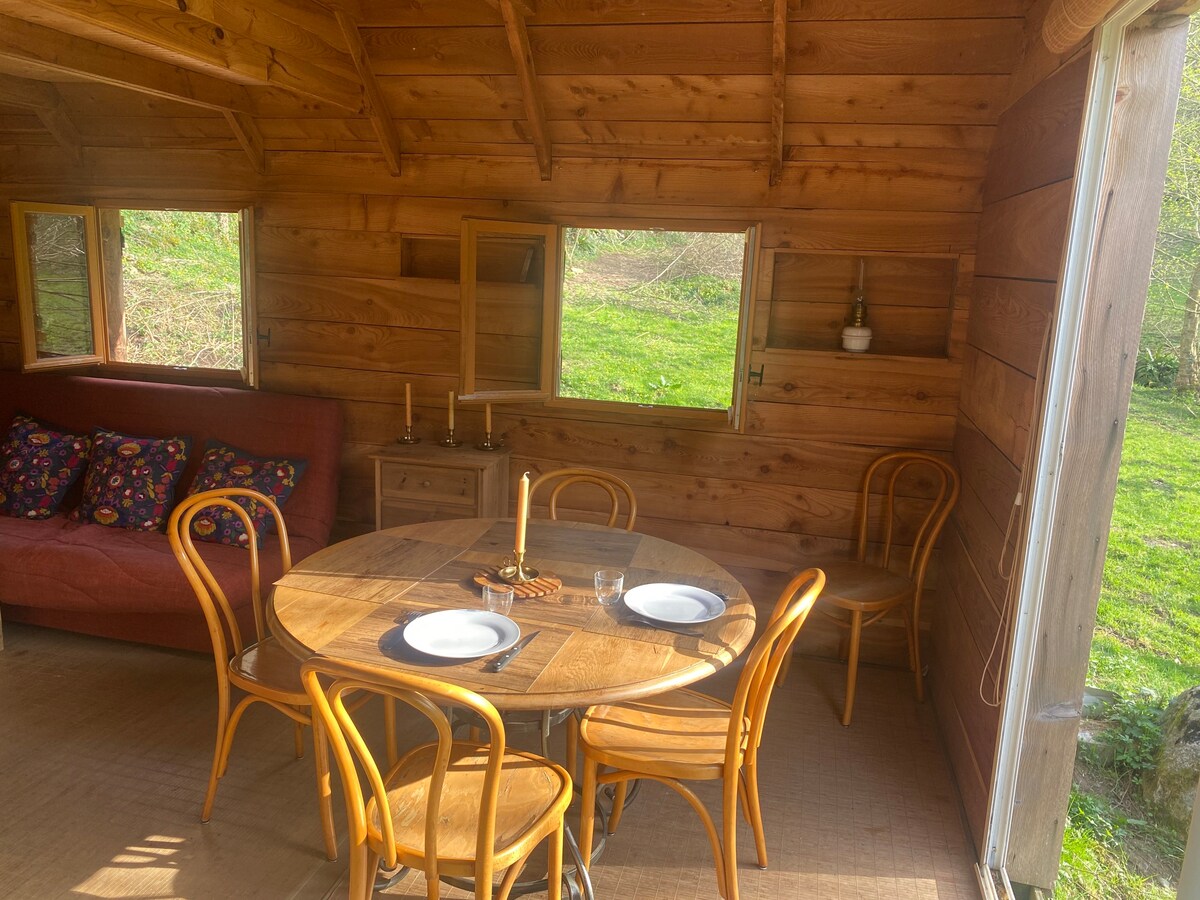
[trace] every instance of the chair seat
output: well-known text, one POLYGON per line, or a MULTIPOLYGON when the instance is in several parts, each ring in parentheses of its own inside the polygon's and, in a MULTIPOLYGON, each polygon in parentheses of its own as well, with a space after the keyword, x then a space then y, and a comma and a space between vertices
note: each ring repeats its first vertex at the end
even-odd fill
POLYGON ((589 708, 580 725, 580 739, 587 755, 606 765, 671 778, 695 780, 709 780, 723 777, 730 708, 726 702, 689 690, 676 690, 647 698, 614 705, 601 705, 589 708))
MULTIPOLYGON (((495 828, 495 863, 502 869, 519 859, 524 845, 519 843, 544 818, 543 834, 553 832, 559 819, 547 814, 556 811, 559 818, 571 800, 571 782, 563 768, 534 755, 518 751, 506 751, 500 773, 495 828)), ((443 788, 439 817, 437 854, 441 870, 472 872, 476 853, 476 831, 489 748, 466 742, 454 742, 443 788)), ((386 777, 388 804, 392 811, 397 851, 411 865, 419 865, 424 855, 427 800, 430 774, 435 769, 436 743, 420 746, 404 756, 386 777)), ((371 799, 366 807, 371 842, 378 847, 381 841, 377 804, 371 799)))
POLYGON ((248 647, 230 661, 229 672, 231 683, 248 692, 287 704, 307 706, 310 702, 304 690, 300 675, 300 661, 272 637, 268 637, 261 641, 248 647))
POLYGON ((887 609, 911 598, 914 588, 913 582, 908 578, 877 566, 850 560, 824 560, 818 565, 826 573, 827 581, 819 602, 839 607, 843 609, 871 612, 887 609))

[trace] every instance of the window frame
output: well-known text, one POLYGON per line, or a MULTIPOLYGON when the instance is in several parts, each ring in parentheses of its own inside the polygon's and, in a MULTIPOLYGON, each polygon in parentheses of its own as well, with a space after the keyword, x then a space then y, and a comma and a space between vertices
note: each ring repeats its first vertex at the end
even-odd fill
POLYGON ((19 336, 22 349, 22 372, 33 372, 45 370, 82 370, 94 375, 174 382, 258 387, 260 369, 258 357, 257 308, 255 296, 256 262, 254 254, 254 205, 247 201, 165 201, 122 198, 98 200, 84 204, 53 204, 12 200, 10 207, 17 272, 18 303, 20 311, 19 336), (223 369, 124 362, 112 359, 109 345, 108 322, 110 299, 108 295, 109 265, 105 258, 100 225, 101 211, 137 210, 236 213, 239 217, 239 242, 243 355, 239 369, 223 369), (28 237, 24 225, 24 214, 29 211, 85 215, 93 332, 99 334, 98 353, 87 356, 57 358, 49 362, 36 359, 36 339, 28 258, 28 237), (31 363, 27 347, 31 343, 35 357, 31 363))
POLYGON ((460 286, 462 306, 462 400, 506 402, 536 401, 548 408, 580 412, 617 421, 662 419, 742 432, 745 428, 748 372, 761 246, 761 223, 735 219, 710 221, 573 216, 542 224, 525 221, 492 220, 463 217, 460 286), (703 233, 740 233, 744 235, 744 255, 731 402, 728 408, 712 409, 559 396, 562 360, 561 338, 564 250, 563 231, 568 228, 677 231, 703 233), (481 224, 485 233, 500 233, 548 235, 542 310, 542 383, 538 391, 476 391, 467 366, 474 363, 475 241, 481 224), (550 258, 550 229, 553 233, 554 257, 550 258))
POLYGON ((51 371, 96 365, 103 362, 107 346, 107 327, 102 292, 101 254, 97 214, 93 206, 85 205, 14 201, 10 205, 10 220, 13 237, 17 294, 19 342, 22 368, 24 372, 51 371), (83 219, 88 279, 93 353, 40 359, 37 344, 37 312, 30 254, 29 234, 26 225, 26 214, 78 216, 83 219))

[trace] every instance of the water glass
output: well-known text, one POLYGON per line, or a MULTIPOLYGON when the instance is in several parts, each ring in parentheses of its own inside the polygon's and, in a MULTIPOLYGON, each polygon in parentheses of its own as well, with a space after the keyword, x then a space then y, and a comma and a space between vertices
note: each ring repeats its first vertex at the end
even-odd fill
POLYGON ((604 606, 614 605, 620 597, 623 589, 623 572, 616 570, 599 570, 594 574, 595 593, 600 604, 604 606))
POLYGON ((488 583, 484 585, 482 595, 484 608, 489 611, 505 615, 510 613, 514 597, 514 588, 509 585, 501 585, 488 583))

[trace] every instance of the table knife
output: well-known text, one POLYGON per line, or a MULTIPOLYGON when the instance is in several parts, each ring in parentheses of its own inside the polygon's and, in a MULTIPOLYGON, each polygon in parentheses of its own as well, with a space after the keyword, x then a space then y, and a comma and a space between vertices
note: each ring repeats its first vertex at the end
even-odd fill
POLYGON ((485 666, 485 669, 490 672, 499 672, 508 665, 541 631, 534 631, 523 638, 514 646, 509 650, 499 657, 485 666))

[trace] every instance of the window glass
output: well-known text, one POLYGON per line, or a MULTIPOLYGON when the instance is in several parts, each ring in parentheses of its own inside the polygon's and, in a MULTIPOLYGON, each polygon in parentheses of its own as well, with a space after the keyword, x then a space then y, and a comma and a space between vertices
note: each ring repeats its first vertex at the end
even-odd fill
POLYGON ((705 409, 729 409, 733 403, 746 240, 746 233, 578 228, 563 229, 564 253, 558 397, 705 409))
POLYGON ((41 359, 88 356, 95 353, 86 223, 83 215, 44 212, 26 212, 25 227, 28 243, 29 277, 34 317, 36 359, 41 359))
POLYGON ((106 265, 106 311, 109 327, 109 358, 115 362, 195 368, 237 370, 243 367, 244 347, 240 214, 233 212, 209 212, 125 209, 104 211, 103 220, 119 215, 118 227, 101 227, 106 265), (119 258, 119 269, 111 264, 119 258))

